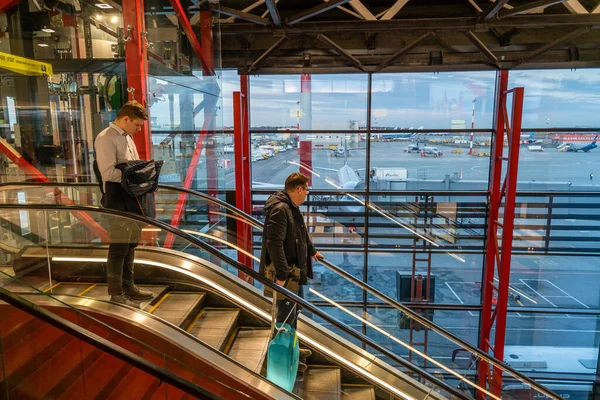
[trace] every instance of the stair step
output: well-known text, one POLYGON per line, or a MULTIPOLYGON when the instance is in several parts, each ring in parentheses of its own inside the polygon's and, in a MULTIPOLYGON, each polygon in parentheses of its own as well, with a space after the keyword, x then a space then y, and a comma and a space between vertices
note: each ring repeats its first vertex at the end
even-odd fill
MULTIPOLYGON (((99 300, 108 301, 110 300, 110 296, 108 294, 107 284, 98 284, 92 288, 84 294, 84 296, 94 298, 99 300)), ((153 299, 145 301, 140 303, 140 308, 143 309, 152 302, 155 298, 159 296, 168 288, 167 286, 149 285, 136 285, 141 289, 146 290, 152 292, 154 296, 153 299)))
POLYGON ((162 382, 153 376, 146 373, 139 369, 133 368, 115 389, 106 398, 106 400, 117 400, 122 399, 124 400, 149 398, 148 394, 152 393, 153 395, 158 389, 162 382))
MULTIPOLYGON (((70 336, 55 328, 49 326, 45 326, 28 337, 26 341, 21 342, 10 350, 4 353, 3 364, 4 362, 4 377, 8 385, 8 389, 11 390, 39 368, 45 361, 53 357, 71 340, 70 336)), ((4 381, 0 380, 0 387, 3 387, 4 381)))
MULTIPOLYGON (((82 378, 84 383, 85 398, 93 399, 103 393, 112 382, 113 384, 111 390, 120 383, 132 367, 113 356, 107 353, 103 353, 95 362, 84 365, 82 378)), ((64 392, 60 398, 64 400, 75 399, 80 389, 76 384, 64 392)))
POLYGON ((80 341, 70 337, 70 341, 64 345, 58 353, 39 364, 37 370, 25 377, 21 383, 11 391, 9 398, 26 398, 38 399, 47 398, 47 394, 74 369, 78 367, 81 372, 81 364, 80 341))
POLYGON ((4 303, 0 303, 0 314, 2 317, 0 320, 0 338, 2 341, 2 345, 3 351, 7 351, 14 343, 17 343, 22 340, 26 335, 30 334, 41 326, 41 322, 35 319, 31 315, 4 303))
POLYGON ((188 333, 190 333, 205 343, 215 348, 220 351, 223 351, 229 337, 237 322, 240 313, 240 309, 227 309, 205 308, 198 316, 196 322, 192 323, 188 333))
POLYGON ((306 400, 341 400, 341 370, 338 368, 317 368, 310 366, 304 374, 303 397, 306 400))
POLYGON ((341 395, 342 400, 376 400, 375 391, 374 387, 368 386, 342 386, 342 397, 341 395))
POLYGON ((150 308, 149 312, 177 326, 181 326, 188 318, 190 314, 198 307, 205 297, 205 293, 168 292, 170 293, 165 294, 154 307, 150 308))
POLYGON ((238 331, 232 346, 229 352, 229 356, 256 373, 260 373, 265 359, 271 334, 271 330, 262 328, 243 328, 238 331))

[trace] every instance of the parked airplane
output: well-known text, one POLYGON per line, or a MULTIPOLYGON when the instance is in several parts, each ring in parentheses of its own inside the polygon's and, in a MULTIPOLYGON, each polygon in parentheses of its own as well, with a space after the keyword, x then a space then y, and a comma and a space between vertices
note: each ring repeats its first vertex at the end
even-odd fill
POLYGON ((523 144, 542 144, 543 142, 542 140, 534 139, 534 137, 535 133, 533 132, 529 134, 531 135, 521 135, 521 139, 520 143, 523 144))
MULTIPOLYGON (((375 133, 372 135, 373 139, 383 141, 404 141, 412 139, 419 135, 419 132, 413 131, 414 127, 409 127, 407 131, 401 132, 379 133, 375 133)), ((415 130, 419 131, 424 130, 424 126, 420 126, 420 127, 415 130)), ((402 128, 394 128, 396 129, 405 130, 402 128)))
POLYGON ((598 147, 596 143, 598 136, 597 134, 594 138, 594 140, 590 143, 582 147, 575 147, 572 143, 571 145, 566 147, 563 151, 572 152, 576 152, 580 151, 587 152, 598 147))

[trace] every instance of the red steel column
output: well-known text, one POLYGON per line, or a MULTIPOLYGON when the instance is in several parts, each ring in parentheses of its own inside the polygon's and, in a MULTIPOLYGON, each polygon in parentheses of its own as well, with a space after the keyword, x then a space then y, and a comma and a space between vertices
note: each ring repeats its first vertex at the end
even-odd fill
MULTIPOLYGON (((236 205, 238 209, 247 213, 251 213, 251 190, 250 167, 250 146, 248 112, 248 95, 247 76, 243 74, 240 78, 240 84, 242 92, 233 92, 234 124, 234 151, 236 183, 236 205)), ((252 230, 251 226, 243 221, 238 220, 236 224, 237 226, 237 241, 238 246, 248 253, 252 253, 252 230)), ((238 253, 238 260, 249 268, 253 268, 253 263, 251 258, 241 253, 238 253)), ((251 278, 239 271, 239 277, 251 282, 251 278)))
MULTIPOLYGON (((179 21, 182 25, 196 55, 201 62, 204 76, 212 76, 214 90, 210 93, 204 95, 205 104, 204 109, 205 116, 203 126, 198 137, 197 143, 183 184, 183 188, 190 188, 199 163, 202 150, 210 135, 214 135, 214 117, 220 90, 214 77, 214 60, 212 40, 212 17, 210 11, 201 12, 201 38, 202 46, 195 35, 179 1, 175 0, 169 0, 175 9, 179 21)), ((208 148, 212 145, 207 144, 207 184, 209 195, 216 197, 218 193, 211 180, 217 178, 217 167, 213 149, 208 148)), ((187 200, 187 193, 181 192, 171 222, 171 226, 178 227, 181 221, 187 200)), ((171 248, 176 238, 170 233, 165 240, 164 248, 171 248)), ((209 212, 209 221, 218 214, 209 212)), ((210 205, 208 211, 212 210, 210 205)))
POLYGON ((200 13, 200 41, 201 47, 203 75, 206 76, 215 76, 214 70, 215 64, 213 49, 212 20, 212 10, 202 10, 200 13))
MULTIPOLYGON (((495 358, 503 361, 506 328, 514 222, 514 212, 516 201, 516 190, 518 174, 518 163, 524 92, 523 88, 516 88, 507 92, 508 80, 508 71, 499 71, 498 76, 496 122, 494 146, 492 153, 491 178, 489 186, 490 199, 486 251, 486 259, 483 286, 483 298, 479 344, 480 348, 487 353, 492 353, 495 358), (513 95, 511 121, 508 122, 507 95, 510 91, 513 95), (507 157, 502 154, 505 136, 509 144, 507 157), (506 174, 502 182, 502 173, 503 161, 507 161, 506 174), (502 229, 502 238, 500 248, 498 244, 498 229, 502 229), (491 342, 491 332, 495 324, 494 342, 491 342), (499 221, 501 205, 503 209, 502 223, 499 221), (498 277, 495 279, 496 270, 498 277)), ((492 394, 501 395, 502 371, 494 368, 484 362, 479 362, 479 384, 485 388, 487 383, 492 394)), ((478 398, 485 398, 484 394, 480 393, 478 398)))
MULTIPOLYGON (((213 34, 212 27, 212 12, 209 10, 204 10, 200 12, 200 46, 198 57, 201 62, 204 79, 213 79, 213 84, 209 87, 214 90, 210 90, 203 97, 212 96, 217 98, 219 94, 219 90, 214 73, 213 34)), ((205 153, 206 161, 206 172, 207 192, 209 196, 217 198, 219 194, 219 173, 217 163, 217 144, 215 131, 216 123, 214 116, 214 107, 204 107, 204 117, 205 121, 210 119, 213 122, 208 127, 209 133, 205 140, 207 141, 205 153)), ((209 213, 208 217, 210 224, 218 223, 219 217, 217 212, 219 208, 217 204, 209 204, 209 213)), ((198 40, 194 37, 189 39, 193 42, 198 40)), ((172 2, 179 0, 170 0, 172 2)))
MULTIPOLYGON (((125 43, 126 61, 127 85, 129 90, 133 89, 129 96, 129 100, 135 100, 147 108, 147 85, 148 69, 143 0, 122 0, 124 35, 127 42, 125 43)), ((141 133, 134 135, 134 141, 141 159, 149 160, 152 157, 151 134, 149 122, 145 122, 141 133)))
MULTIPOLYGON (((501 180, 504 133, 505 126, 502 105, 506 98, 506 92, 508 85, 508 71, 504 70, 497 73, 496 101, 496 122, 491 159, 492 161, 488 194, 490 195, 489 205, 486 254, 482 287, 482 314, 480 320, 480 330, 479 347, 488 354, 491 346, 491 331, 494 320, 494 313, 492 301, 494 294, 494 280, 496 260, 496 250, 497 246, 493 241, 497 241, 495 221, 498 221, 499 213, 499 204, 501 189, 501 180)), ((481 387, 487 387, 488 378, 491 374, 491 366, 483 362, 479 362, 479 383, 481 387)))
MULTIPOLYGON (((300 104, 302 112, 300 130, 312 130, 312 108, 311 85, 311 74, 301 74, 301 99, 300 104)), ((300 144, 299 148, 300 164, 299 172, 303 173, 308 176, 309 180, 308 185, 312 186, 312 174, 306 171, 312 171, 312 141, 303 141, 300 139, 301 135, 299 135, 300 144)))

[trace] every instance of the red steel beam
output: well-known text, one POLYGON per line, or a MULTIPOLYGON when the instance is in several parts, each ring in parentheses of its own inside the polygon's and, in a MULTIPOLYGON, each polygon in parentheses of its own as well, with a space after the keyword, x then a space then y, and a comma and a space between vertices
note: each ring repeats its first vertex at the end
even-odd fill
MULTIPOLYGON (((4 154, 16 165, 31 179, 36 182, 52 182, 48 178, 32 165, 18 152, 9 144, 4 139, 0 139, 0 151, 4 154)), ((91 217, 87 213, 78 211, 72 211, 72 214, 87 228, 104 242, 106 243, 110 242, 110 237, 106 230, 91 217)), ((58 204, 69 205, 75 205, 75 202, 59 190, 56 188, 47 187, 46 190, 53 193, 58 204)))
MULTIPOLYGON (((147 108, 147 97, 148 89, 147 85, 148 73, 148 57, 146 44, 145 32, 144 9, 143 0, 122 0, 123 16, 124 34, 127 41, 125 45, 127 82, 128 90, 134 90, 130 93, 129 100, 135 100, 147 108)), ((134 141, 141 159, 149 160, 152 156, 151 135, 150 125, 147 121, 142 128, 142 133, 134 135, 134 141)))
MULTIPOLYGON (((205 75, 214 76, 214 63, 212 59, 212 53, 209 58, 198 40, 194 31, 179 0, 169 0, 169 1, 175 12, 179 22, 189 41, 198 59, 201 63, 205 75)), ((212 50, 212 38, 211 36, 210 41, 212 50)), ((201 18, 202 20, 202 13, 201 18)))
POLYGON ((15 6, 22 1, 20 0, 0 0, 0 11, 2 12, 6 12, 10 9, 15 6))

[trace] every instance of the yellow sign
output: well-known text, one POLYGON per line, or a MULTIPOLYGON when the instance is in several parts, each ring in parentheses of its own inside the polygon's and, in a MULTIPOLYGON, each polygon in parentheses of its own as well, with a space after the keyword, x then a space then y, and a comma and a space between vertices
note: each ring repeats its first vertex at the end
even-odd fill
POLYGON ((48 76, 53 74, 52 64, 45 63, 30 59, 13 55, 11 54, 0 52, 0 68, 2 68, 17 73, 30 76, 48 76))
POLYGON ((302 110, 300 109, 290 109, 290 117, 302 118, 302 110))

